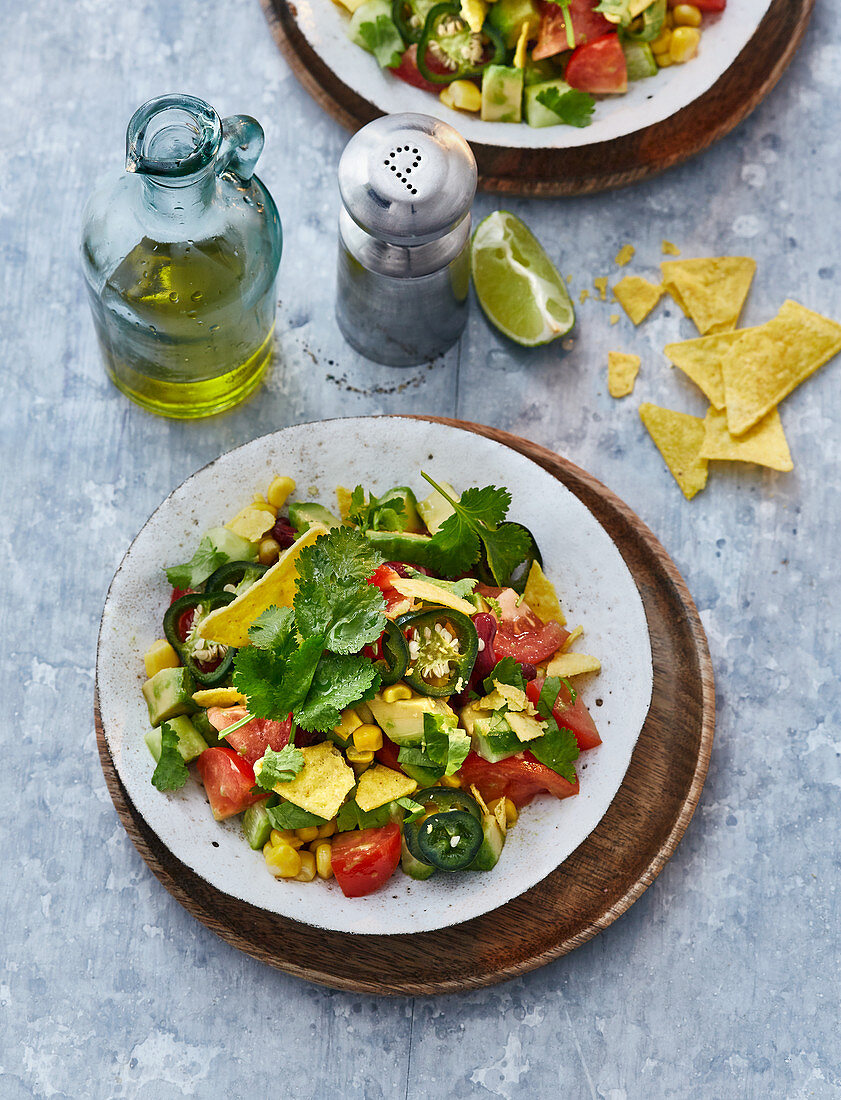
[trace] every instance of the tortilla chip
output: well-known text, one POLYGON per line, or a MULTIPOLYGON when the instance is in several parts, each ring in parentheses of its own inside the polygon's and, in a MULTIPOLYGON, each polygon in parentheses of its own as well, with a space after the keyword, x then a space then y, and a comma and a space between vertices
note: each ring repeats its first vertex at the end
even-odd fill
POLYGON ((665 261, 660 264, 664 284, 691 318, 702 335, 731 330, 736 326, 756 269, 755 261, 747 257, 712 257, 698 259, 665 261))
POLYGON ((584 654, 567 652, 557 655, 550 660, 546 670, 547 676, 556 676, 562 678, 600 671, 601 666, 598 658, 584 654))
POLYGON ((459 612, 469 617, 476 614, 476 608, 474 604, 421 578, 416 579, 399 577, 393 581, 393 588, 402 595, 411 600, 417 600, 450 608, 459 612))
POLYGON ((661 247, 662 253, 664 255, 680 256, 680 249, 670 241, 663 239, 661 247))
POLYGON ((684 372, 701 390, 717 410, 725 409, 725 392, 721 364, 723 357, 746 330, 739 330, 734 332, 695 338, 690 340, 665 345, 664 352, 670 362, 684 372))
POLYGON ((786 300, 775 318, 763 325, 742 332, 722 361, 728 428, 732 435, 741 436, 757 423, 788 394, 841 350, 841 325, 790 300, 786 300))
POLYGON ((336 486, 336 493, 337 501, 340 517, 344 521, 346 521, 351 507, 352 492, 343 486, 336 486))
POLYGON ((262 536, 273 527, 276 521, 275 515, 269 511, 265 505, 251 504, 242 509, 225 527, 250 542, 259 542, 262 536))
POLYGON ((633 245, 627 244, 621 247, 615 258, 615 263, 619 266, 625 266, 631 261, 634 256, 636 251, 633 245))
POLYGON ((543 572, 541 567, 537 561, 533 561, 525 585, 523 595, 524 601, 544 623, 554 620, 561 625, 565 625, 566 619, 561 608, 555 587, 543 572))
MULTIPOLYGON (((290 781, 275 784, 274 791, 300 808, 329 820, 334 817, 356 783, 355 775, 336 746, 330 741, 325 741, 310 747, 303 747, 299 750, 304 758, 304 768, 290 781)), ((259 774, 261 761, 255 767, 255 774, 259 774)))
POLYGON ((572 631, 567 638, 562 644, 560 648, 562 652, 566 651, 576 642, 578 638, 582 636, 584 632, 582 625, 578 625, 572 631))
POLYGON ((607 297, 608 277, 606 276, 602 276, 596 277, 593 279, 594 287, 599 291, 599 300, 605 301, 607 297))
POLYGON ((626 313, 635 325, 639 325, 649 314, 659 302, 664 292, 664 288, 656 285, 639 276, 626 276, 614 286, 614 295, 626 313))
POLYGON ((632 393, 641 362, 640 357, 632 354, 610 351, 608 355, 608 387, 610 395, 615 398, 621 398, 632 393))
POLYGON ((675 284, 671 282, 663 281, 663 292, 668 294, 672 297, 686 317, 691 319, 689 311, 687 306, 675 284))
POLYGON ((701 451, 701 457, 714 460, 725 460, 749 462, 786 472, 794 468, 778 411, 775 407, 755 425, 740 437, 732 437, 727 429, 726 412, 709 408, 705 420, 705 436, 701 451))
POLYGON ((229 707, 247 703, 247 698, 234 688, 230 687, 217 687, 195 691, 192 697, 195 703, 202 708, 219 707, 229 707))
POLYGON ((704 421, 699 418, 644 402, 639 408, 640 417, 667 465, 687 499, 691 499, 706 486, 708 472, 708 461, 700 456, 705 434, 704 421))
POLYGON ((365 770, 359 778, 355 799, 359 807, 365 812, 369 812, 397 799, 410 796, 418 789, 418 784, 404 774, 379 763, 365 770))
POLYGON ((611 326, 612 326, 618 323, 620 319, 620 315, 614 313, 609 316, 609 322, 611 326))
POLYGON ((249 588, 230 603, 213 611, 201 623, 201 636, 206 640, 240 648, 251 644, 247 629, 270 606, 291 607, 295 593, 297 580, 296 560, 302 549, 314 543, 318 537, 327 533, 327 529, 315 523, 279 556, 278 561, 249 588))

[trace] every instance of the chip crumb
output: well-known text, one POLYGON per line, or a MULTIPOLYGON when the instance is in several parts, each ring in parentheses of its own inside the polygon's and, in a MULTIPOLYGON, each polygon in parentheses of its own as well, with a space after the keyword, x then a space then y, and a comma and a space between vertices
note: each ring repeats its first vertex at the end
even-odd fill
POLYGON ((639 276, 625 276, 614 288, 614 295, 622 308, 635 325, 639 325, 655 307, 664 293, 664 287, 656 285, 639 276))
POLYGON ((634 257, 636 250, 634 246, 630 244, 626 244, 621 247, 615 258, 615 263, 619 266, 626 266, 634 257))
POLYGON ((662 255, 680 256, 680 249, 673 243, 664 239, 662 241, 662 255))
POLYGON ((728 432, 726 411, 710 407, 705 418, 705 435, 700 454, 705 459, 750 462, 786 473, 794 468, 778 409, 774 408, 742 436, 734 437, 728 432))
POLYGON ((641 361, 639 356, 627 353, 610 351, 608 355, 608 387, 610 395, 615 398, 619 398, 630 395, 633 391, 641 361))
POLYGON ((601 301, 605 301, 607 297, 608 280, 608 276, 600 276, 594 278, 593 282, 594 286, 599 292, 599 298, 601 301))
POLYGON ((609 320, 610 325, 612 326, 618 323, 620 319, 619 314, 614 313, 610 315, 609 320))
POLYGON ((566 282, 569 286, 571 284, 573 280, 573 276, 571 274, 566 277, 566 282))
POLYGON ((708 474, 708 460, 699 455, 705 439, 705 422, 700 418, 644 402, 639 408, 639 415, 669 469, 687 499, 691 499, 705 487, 708 474))
POLYGON ((590 296, 590 293, 588 289, 584 287, 581 291, 579 295, 579 301, 582 305, 590 296))

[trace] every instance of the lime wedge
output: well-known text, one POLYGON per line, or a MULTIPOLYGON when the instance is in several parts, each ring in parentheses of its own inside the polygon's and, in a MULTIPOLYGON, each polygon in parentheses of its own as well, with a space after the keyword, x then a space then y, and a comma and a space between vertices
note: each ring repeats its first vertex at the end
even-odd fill
POLYGON ((540 244, 522 221, 507 211, 495 211, 480 223, 473 236, 471 259, 473 283, 480 303, 490 322, 505 335, 522 346, 535 346, 547 343, 568 333, 575 323, 574 309, 563 280, 540 244))

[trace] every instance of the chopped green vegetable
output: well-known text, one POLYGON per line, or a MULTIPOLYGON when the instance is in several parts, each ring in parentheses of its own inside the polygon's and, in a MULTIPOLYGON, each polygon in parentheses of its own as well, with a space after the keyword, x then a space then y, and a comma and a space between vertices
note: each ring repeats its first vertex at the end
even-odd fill
POLYGON ((358 29, 367 49, 374 55, 381 68, 395 68, 399 65, 404 47, 403 42, 393 21, 387 15, 379 14, 374 21, 362 23, 358 29))
POLYGON ((547 729, 544 736, 528 743, 528 748, 535 758, 571 783, 576 781, 576 773, 573 765, 579 754, 579 748, 574 734, 568 729, 559 727, 551 711, 561 689, 561 680, 556 677, 547 677, 537 703, 537 709, 541 719, 547 723, 547 729))
POLYGON ((573 89, 562 93, 555 87, 550 87, 538 93, 536 97, 538 102, 556 115, 561 122, 579 128, 590 126, 595 108, 595 101, 590 94, 573 89))
POLYGON ((166 573, 168 581, 173 587, 181 589, 196 588, 200 585, 223 564, 229 560, 228 555, 214 546, 209 536, 205 535, 201 540, 198 547, 190 561, 184 564, 167 568, 166 573))
POLYGON ((302 809, 290 802, 284 802, 277 806, 267 808, 267 812, 273 828, 281 830, 304 828, 314 826, 320 826, 326 824, 326 819, 302 809))
POLYGON ((470 737, 462 730, 457 727, 457 717, 426 712, 424 716, 424 728, 423 745, 426 753, 433 763, 443 770, 444 775, 449 776, 458 771, 470 751, 471 744, 470 737))
POLYGON ((294 714, 299 725, 305 730, 328 730, 339 723, 343 709, 354 704, 372 698, 380 688, 381 680, 372 661, 364 655, 324 653, 317 665, 310 690, 303 704, 296 708, 294 714))
POLYGON ((151 778, 151 782, 159 791, 178 790, 186 783, 189 773, 186 765, 178 749, 179 739, 177 733, 167 721, 161 725, 161 753, 156 767, 151 778))
POLYGON ((347 519, 363 532, 371 530, 404 531, 406 527, 407 519, 403 499, 395 496, 387 496, 379 499, 370 493, 366 502, 363 486, 358 485, 353 491, 347 519))
POLYGON ((291 745, 287 745, 279 751, 267 748, 263 757, 260 771, 256 778, 257 785, 265 790, 270 791, 274 788, 275 784, 289 782, 304 769, 304 757, 300 750, 291 745))

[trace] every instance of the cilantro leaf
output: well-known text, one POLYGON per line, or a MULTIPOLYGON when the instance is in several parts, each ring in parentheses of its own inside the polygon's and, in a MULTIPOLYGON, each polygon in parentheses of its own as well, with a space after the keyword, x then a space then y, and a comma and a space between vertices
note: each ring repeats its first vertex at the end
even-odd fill
POLYGON ((254 646, 261 649, 272 649, 276 652, 290 640, 295 644, 294 633, 294 614, 291 608, 282 608, 272 605, 257 618, 248 629, 249 638, 254 646))
POLYGON ((416 820, 425 813, 425 806, 415 801, 411 797, 405 796, 395 800, 392 804, 397 806, 405 811, 404 818, 404 823, 409 823, 416 820))
POLYGON ((304 828, 313 826, 326 824, 326 819, 305 810, 290 802, 284 802, 274 807, 267 807, 267 814, 273 827, 280 830, 304 828))
POLYGON ((160 791, 175 790, 180 789, 186 783, 189 773, 185 763, 178 749, 179 739, 177 734, 168 722, 164 722, 161 727, 161 753, 151 779, 152 784, 160 791))
POLYGON ((385 14, 379 14, 373 22, 369 21, 361 24, 359 28, 359 34, 364 43, 364 47, 375 56, 381 68, 396 68, 400 63, 404 47, 403 43, 396 26, 391 18, 385 14))
POLYGON ((233 684, 248 700, 249 711, 254 717, 282 720, 302 704, 307 695, 324 648, 324 638, 317 635, 307 639, 290 653, 287 639, 278 649, 262 649, 252 646, 238 650, 234 658, 233 684))
POLYGON ((444 769, 443 774, 447 776, 452 775, 459 769, 470 751, 471 745, 470 737, 462 730, 457 728, 457 718, 445 715, 428 713, 424 714, 423 748, 426 754, 438 767, 444 769))
POLYGON ((304 730, 329 730, 340 722, 341 710, 358 702, 371 699, 380 687, 381 679, 370 659, 356 654, 342 655, 324 652, 315 670, 310 689, 303 703, 295 709, 295 719, 304 730))
POLYGON ((544 736, 528 743, 528 748, 535 758, 571 783, 575 783, 576 773, 573 765, 579 754, 579 748, 574 734, 568 729, 559 727, 551 712, 561 688, 561 680, 557 677, 547 677, 541 692, 536 708, 541 719, 547 723, 547 730, 544 736))
POLYGON ((422 781, 428 785, 431 785, 444 774, 444 767, 437 764, 420 745, 404 745, 399 748, 398 755, 398 762, 402 765, 407 765, 415 769, 422 769, 428 774, 424 776, 422 781))
POLYGON ((492 575, 500 586, 506 585, 515 567, 526 559, 531 548, 531 539, 526 529, 517 524, 503 522, 511 502, 510 492, 505 488, 488 487, 466 490, 456 502, 423 471, 421 475, 451 503, 455 513, 446 519, 432 539, 429 547, 432 565, 439 571, 452 576, 465 572, 479 559, 483 546, 492 575))
POLYGON ((378 498, 370 493, 366 502, 363 487, 359 484, 352 493, 348 519, 362 531, 375 530, 402 531, 406 529, 407 520, 403 499, 399 497, 378 498))
POLYGON ((543 90, 537 94, 536 98, 539 103, 557 116, 561 122, 579 128, 584 128, 590 125, 595 108, 595 99, 587 93, 572 89, 562 93, 557 87, 551 87, 543 90))
POLYGON ((259 774, 255 774, 257 785, 264 790, 270 791, 274 789, 275 784, 289 782, 293 779, 303 770, 305 762, 304 757, 300 750, 291 745, 287 745, 277 752, 268 747, 262 759, 262 764, 259 774))
POLYGON ((368 540, 358 530, 345 526, 332 529, 327 535, 320 536, 313 545, 302 549, 296 561, 296 569, 301 580, 328 581, 332 576, 339 581, 367 581, 383 560, 368 540))
POLYGON ((499 661, 483 682, 484 690, 490 694, 495 690, 495 681, 515 687, 523 691, 526 691, 526 682, 522 674, 521 667, 513 657, 507 656, 499 661))
POLYGON ((390 803, 385 804, 370 811, 363 811, 353 797, 345 802, 337 814, 337 828, 338 832, 349 831, 356 829, 378 828, 388 824, 390 817, 390 803))
POLYGON ((166 575, 169 582, 173 587, 181 589, 197 588, 218 568, 229 560, 228 555, 215 547, 209 535, 205 535, 201 540, 198 547, 190 561, 184 564, 166 568, 166 575))

